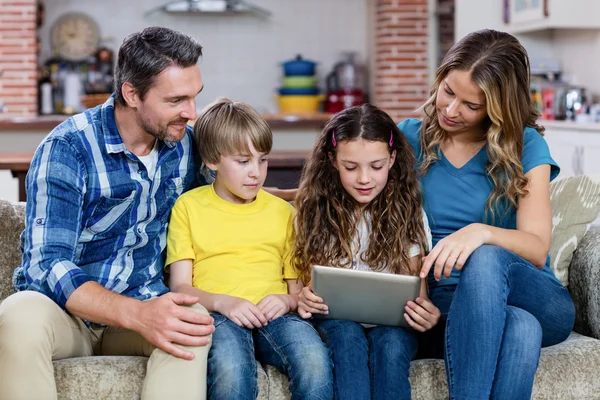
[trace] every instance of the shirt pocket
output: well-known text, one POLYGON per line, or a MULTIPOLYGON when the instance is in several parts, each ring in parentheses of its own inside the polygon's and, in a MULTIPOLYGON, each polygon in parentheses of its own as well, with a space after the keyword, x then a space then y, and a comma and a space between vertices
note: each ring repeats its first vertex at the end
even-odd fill
POLYGON ((182 177, 175 177, 167 180, 157 192, 155 199, 157 206, 157 217, 162 223, 167 223, 170 215, 170 212, 176 201, 183 191, 184 187, 184 181, 182 177))
POLYGON ((126 198, 119 198, 101 197, 98 201, 86 223, 84 231, 81 238, 85 240, 86 233, 96 236, 109 237, 118 237, 126 234, 127 230, 133 226, 133 221, 131 221, 131 217, 133 206, 137 191, 132 191, 126 198))

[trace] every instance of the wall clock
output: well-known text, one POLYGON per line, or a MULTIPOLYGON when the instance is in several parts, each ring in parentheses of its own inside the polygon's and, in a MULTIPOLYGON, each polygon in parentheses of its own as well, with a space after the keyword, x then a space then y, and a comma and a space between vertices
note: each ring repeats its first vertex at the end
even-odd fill
POLYGON ((100 41, 100 29, 96 22, 90 17, 81 13, 69 13, 61 16, 54 24, 51 29, 51 40, 53 52, 61 58, 71 61, 83 61, 96 51, 100 41))

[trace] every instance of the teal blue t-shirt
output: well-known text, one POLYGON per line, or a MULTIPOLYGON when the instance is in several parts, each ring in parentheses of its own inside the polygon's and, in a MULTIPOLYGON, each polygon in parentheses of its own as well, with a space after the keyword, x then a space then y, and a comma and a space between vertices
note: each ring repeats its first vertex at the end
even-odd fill
MULTIPOLYGON (((485 212, 487 200, 493 188, 493 184, 486 172, 487 154, 485 145, 476 155, 460 168, 453 166, 440 150, 440 160, 432 164, 425 175, 420 180, 423 193, 424 207, 432 234, 433 246, 441 239, 472 223, 482 223, 493 224, 485 212)), ((560 170, 557 164, 551 157, 547 143, 535 129, 527 127, 524 132, 524 148, 521 162, 525 173, 537 166, 547 164, 551 166, 551 181, 557 176, 560 170)), ((413 148, 418 162, 423 159, 419 141, 422 123, 420 119, 407 119, 398 125, 413 148)), ((494 216, 493 225, 501 228, 516 229, 516 210, 511 206, 508 212, 499 209, 494 216)), ((450 278, 436 282, 431 272, 429 278, 430 287, 457 284, 460 271, 453 270, 450 278)), ((549 265, 549 259, 542 271, 554 277, 549 265)))

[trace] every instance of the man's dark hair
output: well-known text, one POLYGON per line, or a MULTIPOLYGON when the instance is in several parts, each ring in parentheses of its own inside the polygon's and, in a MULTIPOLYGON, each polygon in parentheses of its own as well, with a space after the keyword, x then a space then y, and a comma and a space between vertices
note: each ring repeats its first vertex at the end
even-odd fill
POLYGON ((154 80, 162 71, 171 66, 177 66, 183 68, 194 66, 202 54, 202 46, 192 37, 164 27, 150 27, 131 35, 125 39, 119 50, 117 64, 115 68, 115 99, 116 103, 123 106, 127 105, 123 97, 121 89, 124 82, 130 82, 143 100, 147 92, 154 84, 154 80))

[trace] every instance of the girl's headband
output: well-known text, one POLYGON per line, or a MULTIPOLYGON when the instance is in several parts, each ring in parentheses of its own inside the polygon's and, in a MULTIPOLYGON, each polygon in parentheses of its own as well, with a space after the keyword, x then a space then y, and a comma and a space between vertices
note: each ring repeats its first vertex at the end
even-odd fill
MULTIPOLYGON (((337 142, 335 138, 335 133, 333 129, 332 131, 332 144, 334 148, 337 146, 337 142)), ((390 131, 390 135, 389 144, 390 147, 393 147, 393 131, 390 131)))

